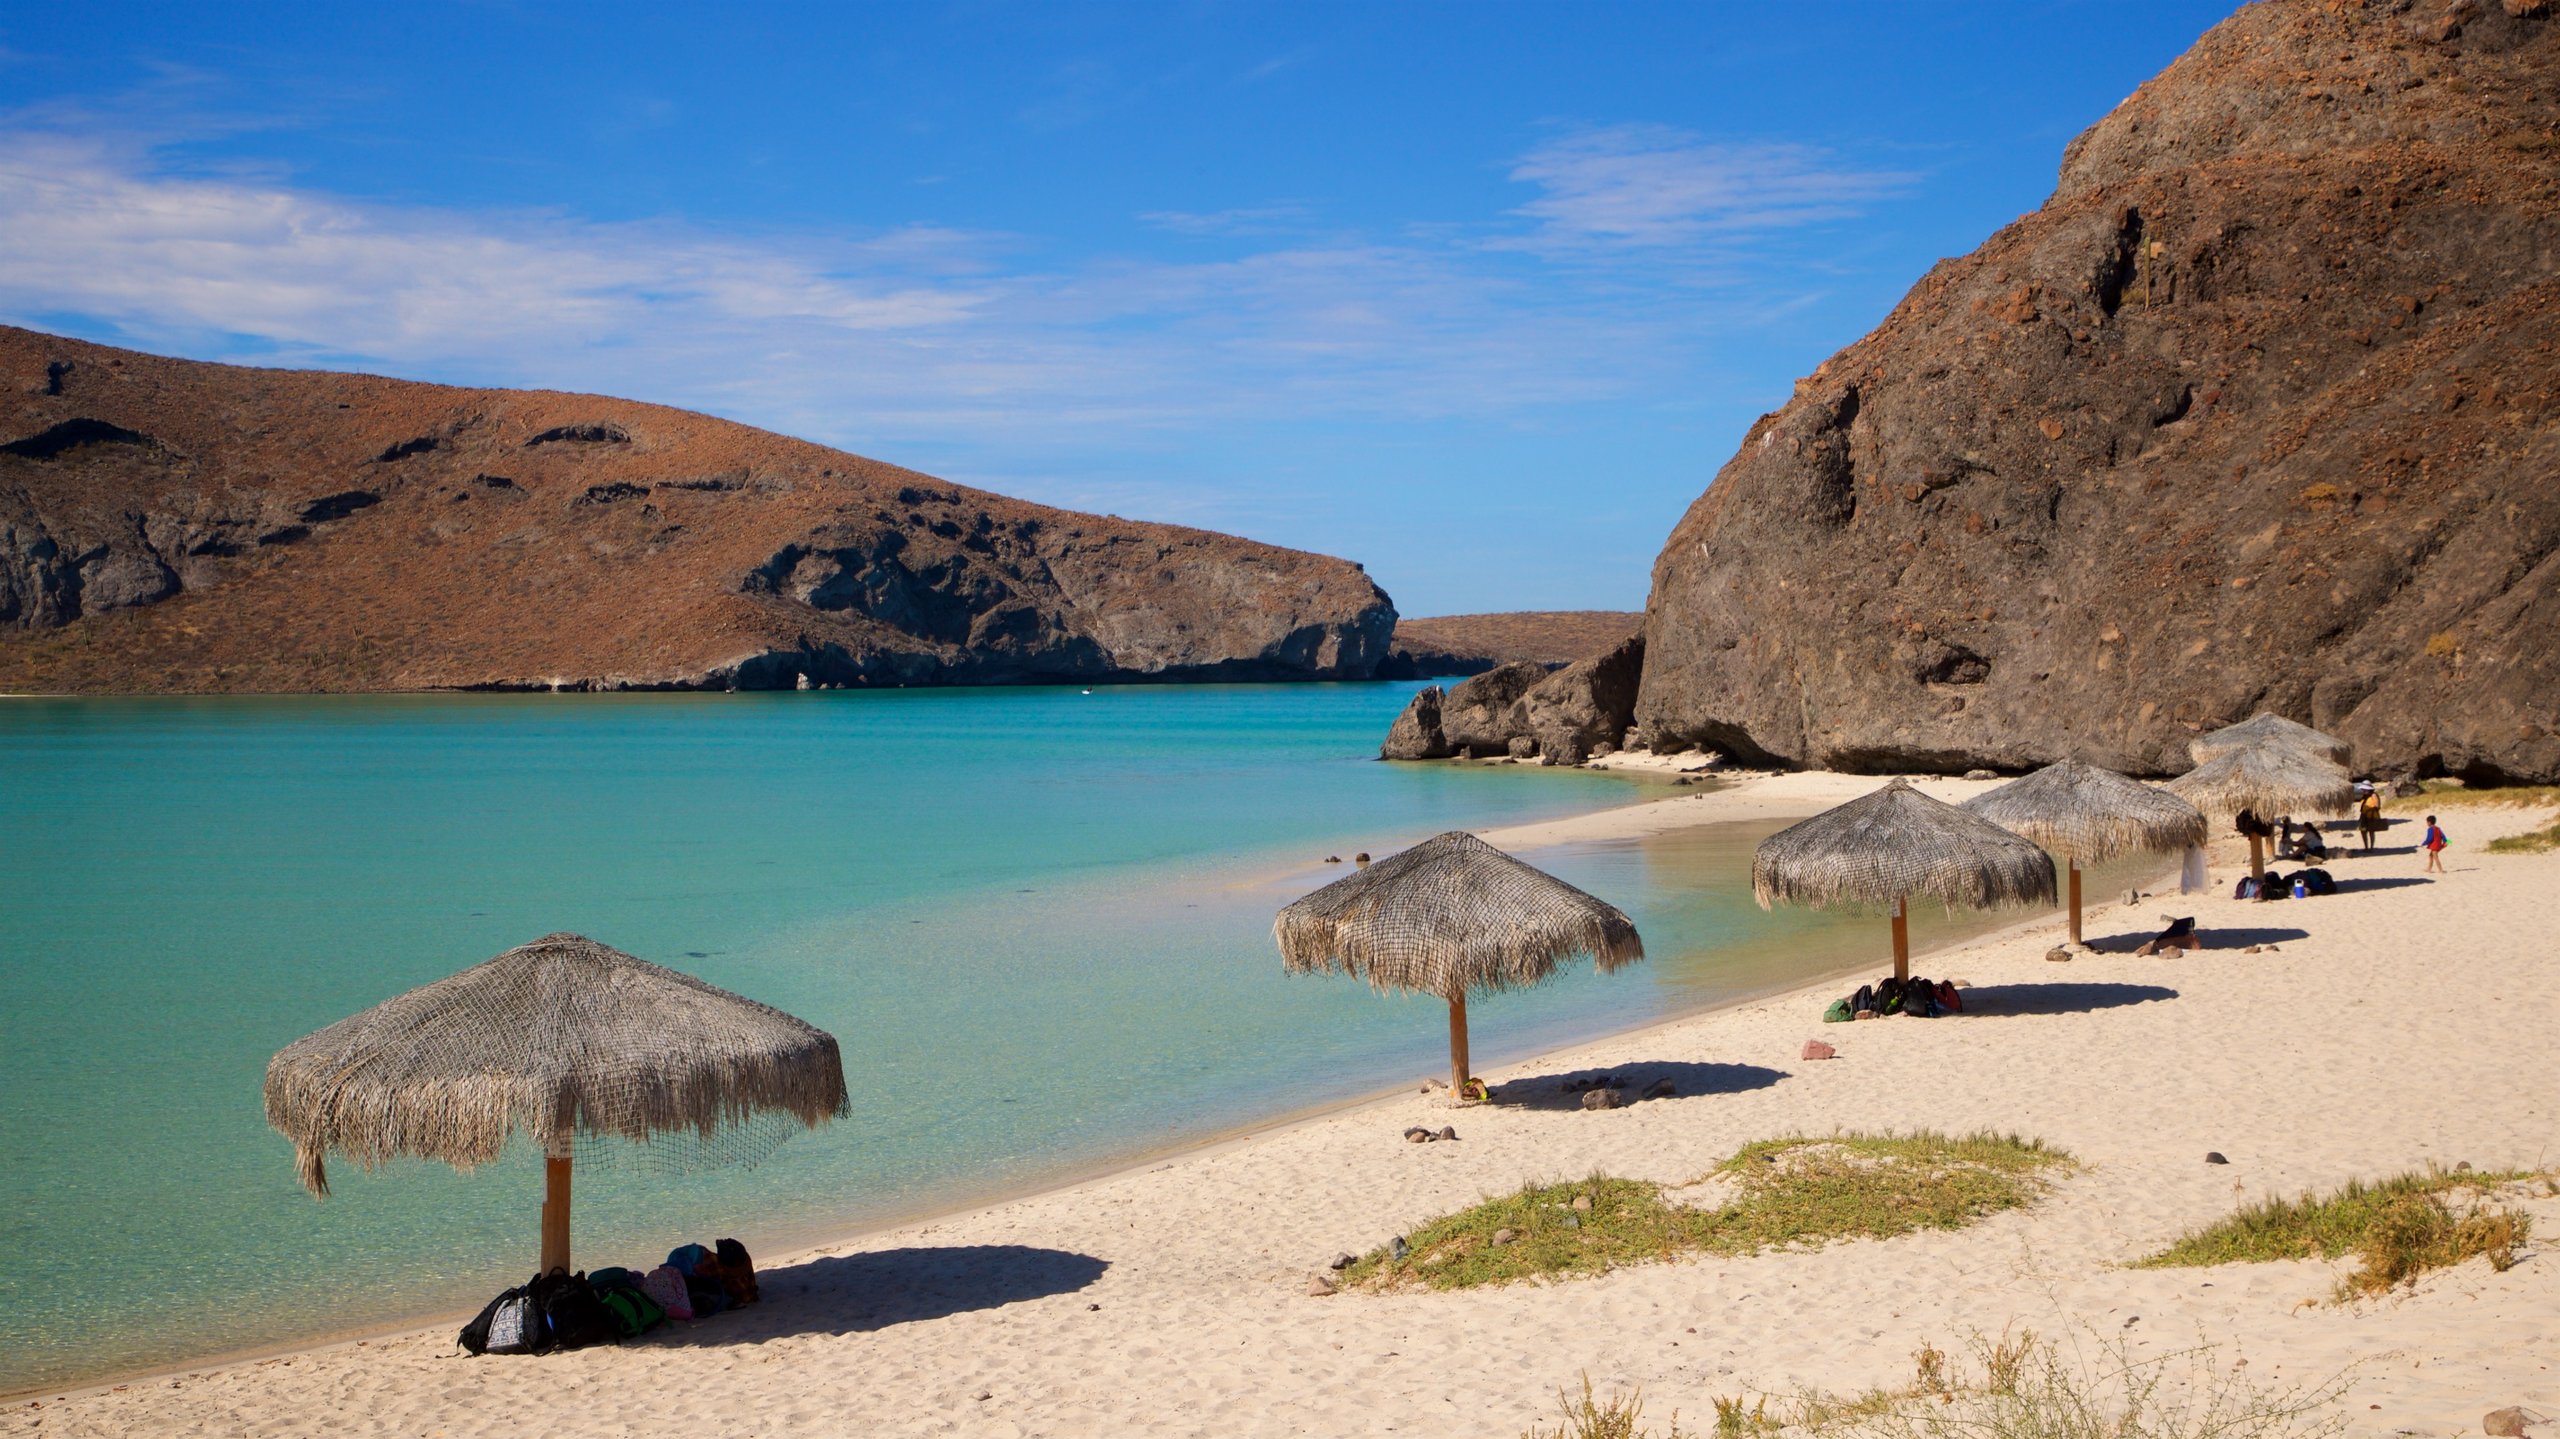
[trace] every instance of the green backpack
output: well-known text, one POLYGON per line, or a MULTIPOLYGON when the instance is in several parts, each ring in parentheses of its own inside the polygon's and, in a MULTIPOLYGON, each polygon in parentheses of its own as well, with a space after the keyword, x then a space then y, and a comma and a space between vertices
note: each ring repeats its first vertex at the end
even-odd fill
POLYGON ((665 1322, 666 1316, 662 1307, 637 1288, 613 1287, 599 1291, 599 1297, 624 1337, 634 1337, 665 1322))
POLYGON ((1823 1022, 1850 1022, 1854 1017, 1849 999, 1844 998, 1833 1001, 1823 1013, 1823 1022))

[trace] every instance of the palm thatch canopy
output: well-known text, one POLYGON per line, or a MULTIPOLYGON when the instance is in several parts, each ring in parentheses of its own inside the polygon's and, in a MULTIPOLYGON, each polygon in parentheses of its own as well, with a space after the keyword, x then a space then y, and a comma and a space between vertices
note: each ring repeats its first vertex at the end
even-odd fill
POLYGON ((2342 813, 2352 808, 2357 799, 2350 774, 2340 765, 2314 750, 2291 745, 2263 743, 2225 752, 2166 784, 2166 789, 2207 812, 2230 814, 2246 809, 2262 817, 2296 813, 2342 813))
POLYGON ((2033 842, 1983 818, 1929 796, 1897 777, 1881 789, 1772 834, 1754 850, 1754 895, 1764 908, 1780 901, 1820 907, 1835 904, 1888 904, 1906 897, 1933 897, 1951 909, 2054 902, 2057 876, 2050 857, 2033 842))
POLYGON ((2204 816, 2185 800, 2107 769, 2076 761, 2062 761, 1962 803, 1962 809, 2027 838, 2079 864, 2102 862, 2124 854, 2170 852, 2204 844, 2208 830, 2204 816))
POLYGON ((1573 958, 1588 954, 1603 973, 1643 959, 1642 940, 1622 911, 1464 832, 1450 831, 1367 867, 1280 909, 1273 930, 1290 973, 1337 972, 1365 978, 1375 989, 1423 992, 1449 999, 1536 983, 1573 958))
POLYGON ((583 1133, 645 1142, 653 1134, 687 1133, 706 1139, 716 1130, 778 1111, 813 1126, 848 1112, 847 1092, 835 1038, 788 1014, 577 935, 557 932, 321 1029, 278 1052, 268 1064, 264 1098, 270 1124, 295 1142, 302 1181, 316 1196, 328 1193, 324 1157, 333 1150, 369 1170, 398 1155, 438 1160, 466 1170, 496 1157, 519 1134, 557 1158, 583 1133))
POLYGON ((2189 743, 2190 757, 2200 766, 2235 750, 2263 744, 2303 749, 2343 765, 2351 763, 2352 749, 2347 743, 2325 733, 2269 712, 2261 712, 2248 720, 2201 735, 2189 743))

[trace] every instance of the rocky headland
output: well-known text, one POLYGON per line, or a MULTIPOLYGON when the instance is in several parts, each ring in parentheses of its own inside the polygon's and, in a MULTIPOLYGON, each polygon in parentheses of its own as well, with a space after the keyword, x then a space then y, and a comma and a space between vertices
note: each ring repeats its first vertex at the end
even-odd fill
POLYGON ((1396 615, 1388 598, 1355 563, 1197 530, 1049 509, 701 414, 622 400, 552 392, 464 389, 340 373, 256 369, 167 359, 0 326, 0 691, 352 691, 454 688, 765 688, 1130 680, 1367 679, 1385 658, 1396 615))
POLYGON ((1385 680, 1477 675, 1515 661, 1530 661, 1552 670, 1609 649, 1640 629, 1644 617, 1638 611, 1523 611, 1513 612, 1398 618, 1387 655, 1376 676, 1385 680))
POLYGON ((2269 708, 2348 738, 2361 769, 2457 773, 2476 780, 2560 780, 2560 230, 2560 25, 2544 0, 2359 4, 2271 0, 2245 7, 2066 148, 2055 195, 1972 253, 1934 266, 1878 329, 1819 367, 1783 409, 1762 418, 1672 534, 1655 568, 1637 720, 1654 747, 1706 746, 1747 760, 1865 771, 2019 769, 2073 756, 2144 774, 2182 771, 2193 734, 2269 708))

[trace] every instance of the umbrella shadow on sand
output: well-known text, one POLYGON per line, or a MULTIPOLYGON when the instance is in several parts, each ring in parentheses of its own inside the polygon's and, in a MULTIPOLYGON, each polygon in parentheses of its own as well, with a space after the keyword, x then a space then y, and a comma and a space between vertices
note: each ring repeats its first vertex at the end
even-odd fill
POLYGON ((1539 1110, 1566 1110, 1582 1108, 1584 1093, 1603 1080, 1622 1092, 1622 1104, 1655 1103, 1641 1098, 1645 1090, 1667 1078, 1676 1090, 1667 1100, 1737 1093, 1770 1087, 1787 1077, 1783 1072, 1756 1065, 1675 1061, 1639 1061, 1608 1068, 1592 1068, 1512 1079, 1490 1089, 1491 1103, 1512 1108, 1539 1110))
MULTIPOLYGON (((2307 930, 2291 928, 2228 926, 2218 925, 2209 927, 2200 926, 2197 931, 2207 945, 2206 953, 2239 949, 2251 945, 2284 944, 2311 938, 2307 930)), ((2088 941, 2089 948, 2105 953, 2128 955, 2156 936, 2157 931, 2146 930, 2112 935, 2088 941)), ((2174 958, 2177 951, 2172 951, 2166 958, 2174 958)))
POLYGON ((2405 876, 2391 877, 2373 876, 2375 877, 2338 878, 2334 881, 2338 893, 2345 894, 2420 886, 2431 884, 2434 880, 2421 876, 2405 876))
POLYGON ((2063 982, 1978 985, 1961 991, 1965 1007, 1961 1018, 2049 1015, 2090 1012, 2179 998, 2179 991, 2160 985, 2113 982, 2063 982))
POLYGON ((796 1335, 857 1333, 1075 1292, 1093 1284, 1109 1266, 1104 1259, 1077 1253, 1016 1244, 897 1249, 822 1258, 759 1272, 761 1303, 657 1332, 647 1342, 674 1348, 750 1344, 796 1335))

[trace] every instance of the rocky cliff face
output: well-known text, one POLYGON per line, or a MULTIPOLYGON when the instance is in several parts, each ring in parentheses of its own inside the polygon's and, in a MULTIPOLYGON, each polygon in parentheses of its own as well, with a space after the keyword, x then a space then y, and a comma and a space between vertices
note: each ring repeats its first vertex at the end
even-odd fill
POLYGON ((1764 417, 1676 529, 1655 568, 1638 720, 1656 745, 1703 744, 1745 757, 1854 769, 2020 768, 2072 756, 2145 773, 2182 771, 2191 735, 2265 708, 2353 741, 2359 767, 2554 780, 2560 773, 2560 236, 2560 26, 2542 0, 2404 4, 2271 0, 2245 8, 2067 148, 2052 201, 1925 276, 1880 328, 1817 369, 1782 410, 1764 417))
POLYGON ((354 375, 260 370, 169 360, 0 327, 0 691, 296 691, 489 687, 663 688, 982 683, 1132 679, 1358 679, 1384 658, 1395 617, 1390 601, 1355 564, 1201 531, 1051 510, 698 414, 587 395, 457 389, 354 375))

